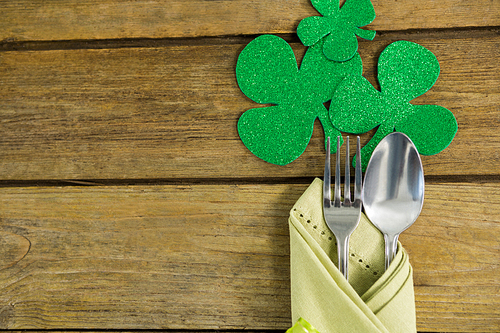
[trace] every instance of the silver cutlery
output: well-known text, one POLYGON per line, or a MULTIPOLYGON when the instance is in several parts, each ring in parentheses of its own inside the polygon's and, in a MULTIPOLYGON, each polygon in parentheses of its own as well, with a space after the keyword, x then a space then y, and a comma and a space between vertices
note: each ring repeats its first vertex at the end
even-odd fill
POLYGON ((323 196, 323 214, 326 223, 335 236, 337 241, 338 263, 338 268, 347 280, 348 278, 348 263, 349 237, 358 225, 361 215, 362 201, 361 197, 362 189, 362 176, 360 150, 360 140, 357 136, 357 155, 355 171, 354 200, 351 202, 350 183, 350 168, 349 145, 349 137, 347 137, 346 144, 345 178, 344 185, 344 201, 341 200, 340 175, 340 137, 337 137, 336 166, 335 173, 334 200, 331 200, 330 138, 328 137, 327 141, 325 166, 324 173, 323 196))
POLYGON ((383 233, 385 241, 385 266, 387 270, 397 251, 397 245, 399 234, 411 226, 420 214, 424 198, 424 177, 422 163, 418 152, 411 140, 404 133, 394 132, 385 137, 374 150, 366 169, 363 190, 363 204, 366 215, 377 228, 383 233))

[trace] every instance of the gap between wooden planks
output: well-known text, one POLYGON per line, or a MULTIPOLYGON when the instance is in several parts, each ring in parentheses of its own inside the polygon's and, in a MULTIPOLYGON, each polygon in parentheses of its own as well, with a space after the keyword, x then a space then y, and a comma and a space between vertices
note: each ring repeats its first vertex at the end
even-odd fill
MULTIPOLYGON (((13 41, 34 40, 38 41, 137 38, 174 38, 287 33, 295 33, 298 24, 303 18, 319 14, 308 0, 294 1, 239 0, 227 1, 187 0, 121 1, 111 0, 89 1, 51 1, 35 2, 28 0, 0 1, 0 11, 2 15, 0 22, 0 40, 13 41)), ((450 0, 435 1, 431 0, 410 1, 386 0, 372 0, 377 17, 367 29, 389 31, 415 29, 433 29, 498 26, 500 22, 500 5, 499 1, 483 0, 474 1, 450 0)))
MULTIPOLYGON (((0 188, 0 305, 0 324, 3 329, 181 329, 287 329, 290 324, 289 259, 288 213, 308 185, 227 185, 15 188, 0 188)), ((498 288, 499 284, 500 190, 497 183, 472 184, 447 183, 427 185, 423 212, 415 224, 401 236, 401 241, 409 253, 414 272, 418 329, 422 331, 497 331, 500 320, 498 288)))
MULTIPOLYGON (((317 120, 312 139, 304 154, 286 167, 270 165, 249 152, 238 137, 236 126, 239 116, 248 109, 260 106, 244 96, 238 88, 234 73, 237 56, 245 45, 221 45, 177 46, 150 48, 63 50, 17 52, 0 52, 0 112, 2 116, 0 143, 0 179, 5 180, 211 178, 292 177, 310 177, 322 174, 324 150, 322 130, 317 120)), ((500 36, 482 38, 418 39, 418 43, 435 53, 441 64, 441 75, 431 90, 415 100, 415 104, 437 104, 450 109, 458 120, 459 130, 452 144, 440 154, 423 158, 426 175, 498 175, 500 136, 497 129, 500 122, 498 107, 500 103, 500 71, 496 65, 500 60, 500 36)), ((392 40, 385 40, 359 43, 366 76, 376 87, 376 61, 380 53, 392 40)), ((292 44, 299 58, 304 51, 302 45, 292 44)), ((362 135, 362 145, 367 142, 373 133, 362 135)))

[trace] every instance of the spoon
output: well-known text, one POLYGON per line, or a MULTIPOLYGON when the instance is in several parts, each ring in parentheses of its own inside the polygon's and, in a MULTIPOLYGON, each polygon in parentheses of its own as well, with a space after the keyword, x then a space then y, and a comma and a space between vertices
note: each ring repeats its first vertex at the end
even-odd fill
POLYGON ((387 270, 397 251, 398 235, 412 225, 421 212, 424 196, 424 179, 422 163, 418 152, 411 140, 404 133, 394 132, 382 139, 373 152, 366 170, 362 195, 365 213, 372 223, 383 233, 385 242, 385 269, 387 270))

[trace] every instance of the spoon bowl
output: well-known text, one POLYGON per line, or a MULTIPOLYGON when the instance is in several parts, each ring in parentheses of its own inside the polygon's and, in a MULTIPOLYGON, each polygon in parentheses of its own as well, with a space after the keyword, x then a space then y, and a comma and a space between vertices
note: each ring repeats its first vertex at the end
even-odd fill
POLYGON ((362 196, 365 213, 372 223, 383 233, 385 241, 385 266, 387 270, 397 251, 397 243, 399 234, 411 226, 420 214, 424 198, 424 177, 422 164, 419 153, 410 139, 404 133, 394 132, 385 137, 374 150, 366 170, 362 196))

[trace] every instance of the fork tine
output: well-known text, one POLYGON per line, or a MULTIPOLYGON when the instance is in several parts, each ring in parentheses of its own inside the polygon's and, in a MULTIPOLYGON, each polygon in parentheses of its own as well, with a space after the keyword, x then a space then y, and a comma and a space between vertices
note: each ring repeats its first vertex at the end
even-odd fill
POLYGON ((336 207, 340 207, 341 205, 341 199, 340 178, 340 136, 338 136, 337 139, 336 163, 335 175, 335 179, 334 200, 334 206, 336 207))
POLYGON ((331 205, 331 181, 330 148, 330 137, 327 138, 326 156, 324 174, 323 195, 324 207, 330 207, 331 205))
POLYGON ((335 175, 334 200, 331 201, 330 138, 327 141, 327 155, 325 163, 323 194, 324 198, 323 211, 323 215, 325 222, 334 235, 337 241, 338 265, 339 270, 347 280, 348 276, 349 238, 359 222, 362 207, 361 202, 361 173, 360 150, 360 140, 358 136, 357 141, 357 160, 354 189, 355 200, 351 203, 350 178, 349 137, 347 137, 346 143, 346 176, 344 194, 344 203, 341 202, 340 173, 340 136, 337 136, 337 143, 336 160, 335 175))
POLYGON ((346 141, 346 150, 345 171, 344 192, 344 205, 349 205, 351 201, 350 184, 350 167, 349 140, 349 136, 347 136, 346 141))
POLYGON ((358 135, 357 139, 356 158, 355 174, 354 199, 355 200, 361 200, 362 184, 362 173, 360 145, 360 138, 358 135))
MULTIPOLYGON (((347 155, 346 162, 346 176, 344 194, 344 203, 341 202, 340 173, 340 136, 337 136, 337 143, 336 160, 335 175, 334 200, 331 202, 331 184, 330 137, 327 141, 327 155, 325 163, 323 193, 324 198, 323 211, 323 217, 328 227, 334 235, 337 241, 338 265, 339 270, 347 280, 348 276, 349 238, 359 222, 362 207, 361 200, 355 200, 353 204, 350 199, 350 171, 349 148, 349 136, 346 142, 347 155)), ((358 136, 357 143, 357 161, 355 178, 355 198, 361 197, 361 181, 360 142, 358 136)))

